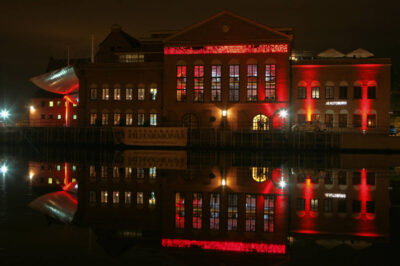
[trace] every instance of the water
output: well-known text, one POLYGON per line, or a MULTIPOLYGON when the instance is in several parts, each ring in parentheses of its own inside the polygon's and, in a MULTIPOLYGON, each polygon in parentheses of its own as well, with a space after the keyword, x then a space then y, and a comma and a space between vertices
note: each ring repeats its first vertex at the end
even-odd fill
POLYGON ((57 264, 62 265, 134 263, 156 265, 263 265, 309 264, 318 265, 390 265, 396 253, 399 215, 399 171, 400 154, 312 154, 253 152, 231 152, 127 150, 123 151, 63 150, 56 149, 28 150, 9 149, 1 152, 0 161, 8 166, 8 172, 0 176, 0 261, 5 265, 57 264))

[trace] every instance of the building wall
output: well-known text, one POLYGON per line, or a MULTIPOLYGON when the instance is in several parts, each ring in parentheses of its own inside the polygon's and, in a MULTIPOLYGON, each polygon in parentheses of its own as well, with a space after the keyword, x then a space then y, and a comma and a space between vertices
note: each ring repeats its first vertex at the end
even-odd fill
MULTIPOLYGON (((29 102, 29 127, 59 127, 66 126, 66 101, 62 98, 56 97, 54 98, 31 98, 29 102), (53 106, 49 106, 52 101, 53 106)), ((68 114, 69 118, 70 126, 77 126, 78 124, 77 106, 72 105, 74 104, 69 103, 69 109, 68 114)))

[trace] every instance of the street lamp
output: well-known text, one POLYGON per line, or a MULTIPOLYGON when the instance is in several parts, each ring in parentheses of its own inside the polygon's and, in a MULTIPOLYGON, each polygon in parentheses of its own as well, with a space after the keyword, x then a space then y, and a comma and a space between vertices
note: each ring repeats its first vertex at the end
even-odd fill
POLYGON ((3 119, 7 119, 9 116, 9 111, 5 109, 3 109, 2 111, 1 109, 0 115, 3 119))
POLYGON ((3 175, 3 176, 7 173, 8 169, 6 165, 4 164, 3 164, 0 169, 0 171, 3 175))
POLYGON ((29 108, 31 113, 34 113, 36 110, 34 106, 32 104, 29 108))
POLYGON ((282 109, 279 113, 280 117, 282 118, 286 118, 288 115, 288 113, 286 109, 282 109))

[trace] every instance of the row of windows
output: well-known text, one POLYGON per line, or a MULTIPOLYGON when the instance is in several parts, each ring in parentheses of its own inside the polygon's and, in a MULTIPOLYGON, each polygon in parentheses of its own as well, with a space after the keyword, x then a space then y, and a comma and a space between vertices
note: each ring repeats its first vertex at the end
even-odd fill
MULTIPOLYGON (((48 107, 54 107, 55 105, 54 106, 54 101, 48 101, 48 107)), ((41 101, 41 107, 46 107, 46 101, 41 101)), ((62 101, 57 101, 56 104, 57 107, 61 107, 62 101)), ((72 104, 73 107, 77 107, 77 105, 76 104, 72 104)), ((65 107, 66 107, 68 103, 66 101, 65 103, 65 107)))
MULTIPOLYGON (((338 117, 338 127, 340 128, 344 128, 348 127, 348 114, 339 114, 338 117)), ((377 126, 376 118, 376 114, 368 114, 367 117, 366 124, 368 128, 376 128, 377 126)), ((330 113, 326 113, 324 117, 324 120, 326 127, 333 127, 334 125, 334 114, 330 113)), ((362 115, 360 114, 354 114, 353 117, 353 127, 356 128, 361 128, 362 126, 362 115)), ((304 114, 298 114, 297 117, 297 123, 302 124, 306 122, 306 115, 304 114)), ((311 117, 311 121, 314 122, 320 122, 321 120, 321 114, 312 114, 311 117)))
MULTIPOLYGON (((134 114, 132 113, 120 114, 122 113, 112 113, 114 114, 106 113, 100 113, 98 118, 98 113, 90 113, 90 126, 101 125, 105 126, 109 125, 120 126, 132 126, 134 123, 134 114), (112 119, 112 121, 109 120, 112 119)), ((153 126, 157 126, 158 122, 157 121, 158 115, 155 113, 150 113, 148 119, 150 120, 146 120, 145 113, 137 113, 136 118, 136 126, 147 126, 145 125, 153 126)))
MULTIPOLYGON (((112 176, 113 178, 117 178, 122 177, 129 178, 133 177, 134 173, 134 168, 130 167, 120 168, 115 166, 113 167, 101 166, 100 168, 96 169, 97 168, 93 165, 89 167, 89 173, 90 177, 95 177, 98 175, 97 171, 99 171, 99 176, 102 178, 106 178, 111 175, 111 171, 112 171, 112 176)), ((136 178, 140 179, 144 179, 145 177, 145 169, 143 168, 136 168, 136 178)), ((148 169, 148 174, 149 178, 154 179, 157 177, 157 171, 156 167, 152 167, 148 169)))
MULTIPOLYGON (((92 190, 90 191, 89 192, 89 203, 94 204, 98 201, 98 197, 100 196, 100 203, 103 204, 107 204, 111 202, 113 204, 118 204, 123 203, 127 205, 133 204, 132 203, 132 192, 130 191, 121 192, 119 191, 112 191, 112 197, 109 197, 109 191, 105 190, 100 191, 100 195, 98 195, 96 191, 92 190)), ((140 206, 144 204, 145 197, 144 192, 136 192, 136 206, 140 206)), ((148 195, 148 202, 149 206, 155 206, 156 204, 156 196, 155 192, 149 192, 148 195)))
MULTIPOLYGON (((112 89, 108 88, 102 88, 101 91, 101 100, 112 100, 119 101, 123 98, 121 92, 121 88, 116 88, 112 89)), ((146 97, 146 91, 144 87, 138 87, 136 91, 136 99, 139 101, 144 101, 146 97)), ((158 90, 156 87, 151 87, 148 92, 148 96, 151 101, 155 101, 157 100, 158 90)), ((130 101, 134 99, 134 95, 133 88, 126 88, 125 91, 124 99, 128 101, 130 101)), ((98 96, 98 89, 96 88, 90 88, 90 98, 91 100, 95 100, 99 99, 98 96)))
MULTIPOLYGON (((65 168, 65 166, 57 165, 56 166, 56 170, 59 171, 60 171, 65 168)), ((77 168, 76 165, 72 165, 72 171, 76 171, 77 168)), ((46 165, 41 165, 40 168, 40 170, 44 171, 46 167, 44 166, 46 165)), ((52 170, 53 168, 53 166, 52 165, 48 165, 48 170, 52 170)))
MULTIPOLYGON (((276 65, 272 64, 265 65, 265 72, 263 76, 264 80, 264 95, 258 96, 258 64, 247 64, 246 83, 246 100, 249 102, 257 102, 260 97, 264 101, 272 101, 276 100, 276 65)), ((228 97, 229 101, 236 102, 240 101, 240 76, 239 65, 229 65, 229 76, 228 97)), ((204 102, 205 66, 203 65, 195 65, 194 68, 193 84, 194 82, 193 95, 193 102, 204 102)), ((222 89, 222 69, 221 65, 212 65, 210 70, 211 78, 211 102, 217 102, 221 101, 222 89)), ((177 67, 176 80, 177 84, 176 91, 176 100, 179 102, 185 102, 187 99, 187 65, 182 65, 177 67)))
MULTIPOLYGON (((348 175, 346 171, 340 171, 338 172, 337 181, 338 185, 347 185, 348 175)), ((362 177, 362 173, 360 172, 353 172, 352 175, 352 184, 355 185, 361 185, 362 177)), ((366 181, 365 181, 367 185, 375 185, 375 172, 367 172, 366 175, 366 181)), ((325 176, 324 179, 324 183, 328 185, 334 184, 333 183, 334 179, 331 171, 327 171, 325 176)), ((297 182, 300 183, 304 183, 306 179, 306 175, 302 174, 297 177, 297 182)), ((316 184, 317 183, 318 183, 319 178, 317 177, 311 177, 311 182, 316 184)))
MULTIPOLYGON (((57 114, 57 120, 61 120, 63 116, 61 114, 57 114)), ((48 119, 51 120, 53 119, 53 114, 48 114, 48 119)), ((72 117, 73 120, 76 120, 77 118, 77 114, 73 114, 72 117)), ((46 115, 45 114, 41 114, 41 119, 46 119, 46 115)))
MULTIPOLYGON (((323 208, 324 212, 328 213, 332 213, 334 209, 334 199, 329 198, 325 198, 323 201, 323 208)), ((337 199, 337 212, 342 213, 346 213, 348 209, 348 204, 349 200, 345 199, 337 199)), ((359 200, 352 200, 352 213, 360 213, 361 211, 362 202, 359 200)), ((297 211, 304 211, 306 208, 306 199, 302 198, 297 198, 296 207, 297 211)), ((313 211, 318 212, 320 207, 319 205, 320 199, 315 198, 310 200, 310 210, 313 211)), ((375 201, 366 201, 366 213, 375 213, 375 201)))
MULTIPOLYGON (((319 99, 321 98, 320 87, 312 87, 311 90, 311 94, 312 95, 307 95, 307 88, 305 87, 298 87, 298 98, 301 99, 306 99, 310 97, 311 96, 312 99, 319 99)), ((353 99, 362 99, 363 97, 362 91, 362 87, 356 86, 354 87, 353 88, 353 99)), ((326 86, 325 89, 325 99, 334 99, 334 87, 332 86, 326 86)), ((348 87, 346 86, 340 86, 339 89, 339 99, 348 99, 348 87)), ((370 99, 376 99, 376 87, 374 86, 369 86, 367 89, 367 98, 370 99)))

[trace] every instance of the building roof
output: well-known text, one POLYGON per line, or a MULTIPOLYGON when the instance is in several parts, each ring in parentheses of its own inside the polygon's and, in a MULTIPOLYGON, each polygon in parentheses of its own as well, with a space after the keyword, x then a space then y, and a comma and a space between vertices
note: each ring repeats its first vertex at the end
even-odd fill
POLYGON ((318 57, 329 58, 338 58, 343 57, 346 55, 342 53, 336 50, 336 49, 331 48, 329 49, 328 49, 322 52, 317 55, 318 57))
POLYGON ((359 58, 366 58, 373 57, 374 55, 374 54, 364 49, 360 48, 357 49, 347 54, 346 53, 346 57, 359 58))

